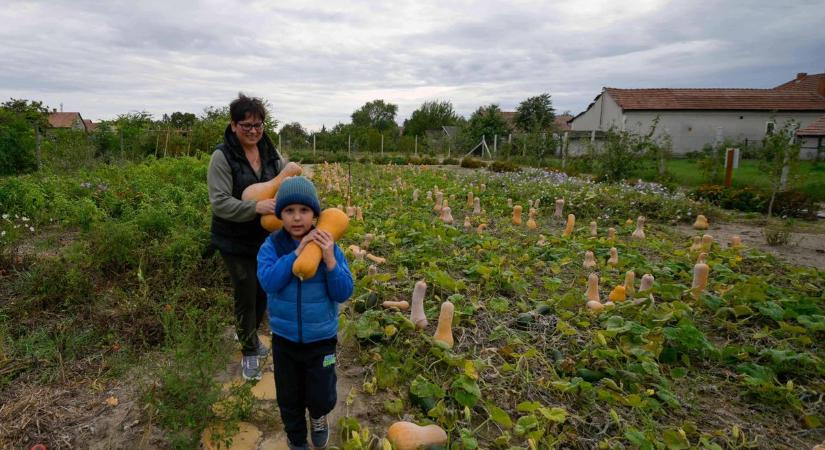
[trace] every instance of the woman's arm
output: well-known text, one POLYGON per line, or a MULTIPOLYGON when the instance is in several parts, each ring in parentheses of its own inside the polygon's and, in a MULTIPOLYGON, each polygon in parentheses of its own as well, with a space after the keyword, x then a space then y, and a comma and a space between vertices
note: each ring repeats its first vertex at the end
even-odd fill
POLYGON ((209 198, 213 211, 218 217, 235 222, 246 222, 255 218, 256 214, 256 201, 242 201, 232 196, 232 178, 231 169, 222 151, 216 150, 211 157, 207 175, 207 179, 209 198))
POLYGON ((271 238, 267 238, 264 242, 259 251, 257 259, 258 263, 257 274, 260 284, 263 290, 268 293, 276 293, 286 287, 293 277, 292 268, 296 258, 296 253, 293 251, 279 258, 278 257, 271 238))

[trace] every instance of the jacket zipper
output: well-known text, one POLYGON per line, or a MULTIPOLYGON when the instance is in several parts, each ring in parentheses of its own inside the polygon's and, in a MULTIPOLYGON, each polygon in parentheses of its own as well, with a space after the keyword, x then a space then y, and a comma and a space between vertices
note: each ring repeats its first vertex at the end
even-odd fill
POLYGON ((298 342, 303 344, 302 327, 301 300, 302 294, 301 296, 302 286, 302 281, 299 280, 298 285, 296 306, 297 304, 297 313, 298 335, 298 342))

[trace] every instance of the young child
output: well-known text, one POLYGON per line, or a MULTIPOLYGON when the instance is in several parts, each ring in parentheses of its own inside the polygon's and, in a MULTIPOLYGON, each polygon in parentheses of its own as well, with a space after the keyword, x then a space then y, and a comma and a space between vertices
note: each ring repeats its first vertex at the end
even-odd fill
POLYGON ((290 450, 307 448, 306 410, 310 411, 311 439, 314 448, 326 448, 329 436, 328 424, 326 416, 334 407, 337 399, 335 369, 338 320, 338 304, 346 301, 352 294, 354 286, 352 276, 343 253, 329 233, 313 228, 313 219, 320 215, 321 208, 314 185, 305 177, 292 177, 284 181, 276 195, 275 214, 283 223, 282 229, 269 236, 259 250, 257 275, 267 296, 277 397, 281 417, 288 437, 290 450), (312 241, 322 249, 323 257, 316 275, 303 281, 292 274, 292 267, 298 255, 312 241))

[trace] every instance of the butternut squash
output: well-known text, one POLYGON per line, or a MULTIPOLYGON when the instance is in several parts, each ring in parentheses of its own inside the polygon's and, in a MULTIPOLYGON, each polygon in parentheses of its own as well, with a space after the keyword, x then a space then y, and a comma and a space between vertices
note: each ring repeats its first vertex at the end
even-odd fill
POLYGON ((391 425, 387 434, 387 440, 391 442, 396 450, 410 450, 425 449, 434 446, 442 446, 446 444, 448 440, 447 434, 441 427, 434 425, 420 426, 410 422, 396 422, 391 425))
POLYGON ((482 212, 480 206, 480 198, 476 197, 474 200, 473 210, 473 214, 476 215, 480 215, 482 212))
POLYGON ((626 300, 626 293, 624 285, 616 285, 613 289, 608 296, 608 300, 612 302, 622 302, 626 300))
POLYGON ((701 249, 704 252, 710 252, 712 245, 714 241, 713 237, 710 235, 706 234, 702 236, 702 240, 701 249))
POLYGON ((641 280, 640 284, 639 293, 650 291, 652 288, 655 280, 653 274, 644 274, 641 280))
POLYGON ((508 208, 512 208, 513 206, 513 202, 512 198, 508 198, 507 201, 508 208))
POLYGON ((416 189, 413 191, 412 198, 413 202, 417 202, 419 199, 419 191, 420 190, 416 189))
POLYGON ((694 266, 692 287, 691 288, 691 293, 694 299, 698 299, 703 291, 704 291, 708 282, 709 268, 708 264, 700 263, 694 266))
POLYGON ((540 246, 544 246, 548 244, 546 240, 546 237, 542 234, 539 235, 539 240, 537 241, 537 245, 540 246))
POLYGON ((364 240, 361 246, 362 249, 367 250, 368 250, 375 237, 376 236, 372 233, 368 233, 364 235, 364 240))
POLYGON ((262 215, 260 221, 263 228, 270 232, 273 232, 282 228, 283 224, 281 220, 277 218, 274 214, 268 214, 266 215, 262 215))
POLYGON ((427 288, 427 284, 424 280, 420 280, 415 284, 412 296, 412 307, 410 321, 419 329, 427 328, 428 323, 424 309, 424 301, 427 288))
POLYGON ((527 225, 528 229, 532 230, 537 229, 538 225, 536 221, 537 210, 536 209, 531 207, 529 210, 528 214, 528 218, 527 225))
POLYGON ((554 218, 561 219, 563 215, 563 209, 565 202, 563 198, 558 198, 560 199, 556 199, 555 204, 554 218))
POLYGON ((488 224, 482 223, 480 224, 479 224, 476 231, 477 231, 477 234, 483 234, 484 230, 486 230, 488 224))
POLYGON ((540 208, 539 207, 540 201, 540 199, 535 199, 535 200, 532 206, 536 209, 540 208))
POLYGON ((709 225, 707 218, 704 215, 700 214, 698 215, 697 215, 696 219, 693 225, 693 228, 697 230, 704 230, 708 229, 709 225))
POLYGON ((394 308, 402 311, 406 311, 410 306, 408 302, 404 300, 400 301, 384 301, 381 306, 388 309, 394 308))
POLYGON ((481 192, 485 192, 486 190, 486 184, 482 183, 480 185, 480 190, 481 192))
POLYGON ((433 211, 439 213, 440 213, 442 208, 443 208, 443 200, 444 202, 443 193, 441 192, 436 192, 436 201, 433 207, 433 211))
POLYGON ((352 206, 347 206, 346 209, 346 214, 348 218, 351 218, 355 216, 356 211, 354 207, 352 206))
POLYGON ((468 191, 467 196, 467 208, 472 208, 474 203, 474 195, 472 191, 468 191))
POLYGON ((605 305, 598 301, 595 301, 591 300, 586 302, 586 306, 590 311, 594 313, 599 312, 603 309, 605 305))
POLYGON ((469 232, 472 226, 469 216, 465 216, 464 222, 463 226, 465 230, 465 232, 469 232))
POLYGON ((366 253, 366 258, 373 262, 377 264, 382 264, 386 263, 386 259, 372 254, 366 253))
POLYGON ((729 246, 732 248, 738 248, 742 246, 741 236, 737 235, 732 235, 730 241, 729 246))
POLYGON ((591 237, 597 237, 597 224, 595 221, 591 221, 589 225, 590 227, 590 233, 591 237))
POLYGON ((701 237, 697 236, 694 236, 692 240, 692 244, 690 248, 690 252, 696 252, 701 250, 702 246, 701 237))
POLYGON ((441 342, 447 345, 447 347, 452 348, 454 344, 452 332, 452 322, 454 314, 454 305, 448 301, 442 303, 437 326, 436 332, 434 336, 434 340, 441 342))
POLYGON ((645 218, 640 215, 637 219, 637 223, 635 231, 632 234, 632 238, 636 239, 641 240, 645 239, 645 234, 644 230, 645 218))
POLYGON ((253 200, 258 201, 274 198, 280 186, 284 180, 290 177, 299 175, 303 172, 301 166, 293 162, 289 162, 279 173, 279 174, 269 181, 253 184, 244 189, 242 193, 241 199, 245 201, 253 200))
POLYGON ((533 209, 533 201, 532 199, 528 199, 528 209, 533 209))
POLYGON ((357 221, 363 221, 363 211, 361 207, 359 206, 357 207, 355 207, 355 216, 357 221))
POLYGON ((617 266, 619 262, 617 249, 615 247, 611 247, 610 252, 610 256, 607 262, 607 264, 613 266, 617 266))
POLYGON ((625 223, 625 225, 632 225, 633 223, 633 222, 632 218, 628 218, 625 223))
MULTIPOLYGON (((292 268, 293 274, 302 280, 312 278, 316 273, 322 258, 322 250, 316 243, 310 242, 303 249, 294 263, 292 268)), ((343 235, 348 227, 349 219, 344 212, 336 208, 329 208, 322 211, 318 219, 317 228, 329 232, 335 241, 339 240, 343 235)))
POLYGON ((588 278, 588 287, 586 293, 586 297, 588 301, 594 301, 600 303, 599 290, 599 278, 597 274, 591 273, 588 278))
POLYGON ((616 234, 616 229, 612 227, 608 228, 608 235, 607 237, 609 241, 611 241, 615 240, 616 234))
POLYGON ((515 225, 521 225, 522 223, 522 216, 521 218, 522 211, 522 207, 521 205, 517 205, 513 207, 512 219, 512 223, 515 225))
POLYGON ((626 272, 624 284, 625 292, 627 296, 632 297, 635 292, 635 272, 631 270, 626 272))
POLYGON ((696 263, 706 263, 707 255, 708 257, 707 253, 703 252, 702 252, 698 255, 696 263))
POLYGON ((583 266, 586 269, 593 269, 597 267, 597 263, 593 252, 591 251, 586 251, 583 266))
POLYGON ((441 214, 440 219, 446 224, 453 224, 454 220, 451 213, 451 208, 449 207, 443 207, 441 211, 441 214))
POLYGON ((569 214, 567 218, 567 221, 565 229, 563 232, 563 237, 570 237, 573 232, 575 224, 575 219, 576 219, 574 214, 569 214))

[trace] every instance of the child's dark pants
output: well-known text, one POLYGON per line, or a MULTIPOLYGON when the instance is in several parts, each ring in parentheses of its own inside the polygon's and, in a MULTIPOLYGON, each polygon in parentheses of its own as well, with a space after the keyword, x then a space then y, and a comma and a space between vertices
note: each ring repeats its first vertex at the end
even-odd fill
POLYGON ((310 343, 295 343, 274 334, 272 338, 273 359, 277 401, 286 433, 291 443, 297 446, 306 443, 307 432, 306 417, 306 409, 314 419, 327 414, 335 407, 337 398, 336 387, 335 356, 337 337, 310 343))

